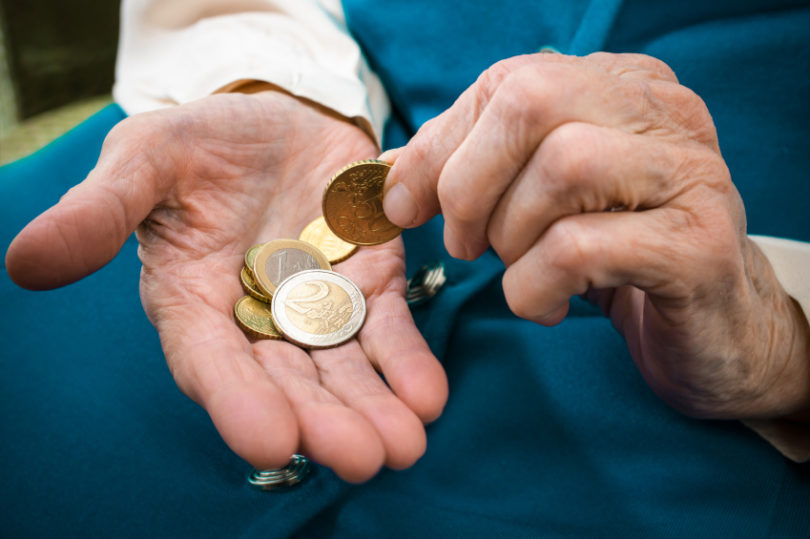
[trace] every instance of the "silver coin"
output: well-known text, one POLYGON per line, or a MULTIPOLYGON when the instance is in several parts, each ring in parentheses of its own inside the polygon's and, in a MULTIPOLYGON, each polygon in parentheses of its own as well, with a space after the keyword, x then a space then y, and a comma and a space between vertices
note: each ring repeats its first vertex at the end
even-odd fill
POLYGON ((296 485, 304 480, 308 475, 312 468, 308 459, 302 455, 294 454, 288 464, 281 468, 275 469, 261 470, 253 469, 248 478, 248 482, 253 486, 261 490, 269 491, 285 489, 296 485))
POLYGON ((416 274, 407 281, 406 298, 408 304, 415 305, 423 303, 434 297, 446 283, 447 279, 443 262, 439 261, 435 263, 423 266, 416 274))
POLYGON ((323 253, 313 245, 303 241, 288 239, 279 239, 265 243, 255 255, 253 262, 253 270, 254 282, 266 298, 272 296, 278 285, 286 278, 298 272, 310 269, 321 269, 330 270, 331 266, 323 253))
POLYGON ((306 348, 327 348, 336 346, 352 338, 362 328, 366 315, 366 305, 364 296, 356 284, 343 275, 331 271, 321 270, 306 270, 288 277, 277 288, 272 300, 272 315, 277 327, 287 340, 306 348))

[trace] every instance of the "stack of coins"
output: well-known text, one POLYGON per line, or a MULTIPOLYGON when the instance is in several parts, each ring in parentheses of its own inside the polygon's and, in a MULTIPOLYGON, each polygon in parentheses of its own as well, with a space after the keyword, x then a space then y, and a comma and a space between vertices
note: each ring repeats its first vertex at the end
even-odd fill
POLYGON ((283 490, 301 483, 307 476, 310 472, 312 467, 308 459, 302 455, 294 454, 287 465, 281 468, 262 470, 253 469, 248 477, 248 483, 260 490, 270 491, 277 490, 283 490))
POLYGON ((298 240, 278 239, 251 247, 245 254, 245 264, 241 271, 241 281, 247 295, 239 299, 233 309, 237 323, 247 335, 259 339, 285 339, 305 348, 327 348, 337 346, 350 339, 360 330, 366 318, 366 301, 358 286, 345 276, 332 271, 331 266, 350 257, 360 245, 376 245, 396 238, 402 231, 387 220, 382 209, 382 190, 390 164, 374 160, 365 160, 350 164, 336 173, 327 185, 322 202, 323 214, 304 228, 298 240))

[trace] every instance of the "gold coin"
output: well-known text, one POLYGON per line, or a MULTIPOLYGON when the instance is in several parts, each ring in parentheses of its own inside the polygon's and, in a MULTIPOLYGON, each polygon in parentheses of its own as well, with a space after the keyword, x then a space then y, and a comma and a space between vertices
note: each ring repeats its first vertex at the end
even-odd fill
POLYGON ((374 245, 386 242, 396 237, 401 233, 401 229, 389 221, 383 212, 382 197, 384 182, 391 165, 378 160, 365 160, 352 163, 337 172, 330 181, 324 193, 322 203, 323 215, 328 226, 339 238, 356 245, 374 245))
POLYGON ((253 268, 255 257, 260 249, 264 244, 258 244, 253 246, 246 252, 244 257, 245 261, 245 266, 250 274, 251 277, 253 277, 253 268))
POLYGON ((270 305, 259 301, 249 296, 244 296, 235 303, 234 312, 237 323, 245 333, 258 338, 279 340, 283 338, 277 329, 273 321, 270 305))
POLYGON ((326 224, 324 217, 320 216, 307 225, 300 234, 299 239, 305 241, 314 245, 325 254, 331 264, 335 264, 347 259, 357 250, 358 246, 343 240, 336 236, 329 228, 326 224))
POLYGON ((304 241, 287 239, 280 239, 271 241, 263 245, 257 253, 254 260, 253 271, 254 280, 259 290, 267 297, 271 297, 280 283, 288 277, 303 270, 316 269, 331 270, 331 266, 325 255, 313 245, 304 241))
POLYGON ((257 287, 250 271, 245 267, 243 267, 240 274, 242 284, 243 288, 248 295, 256 299, 265 303, 271 303, 272 298, 263 294, 257 287))

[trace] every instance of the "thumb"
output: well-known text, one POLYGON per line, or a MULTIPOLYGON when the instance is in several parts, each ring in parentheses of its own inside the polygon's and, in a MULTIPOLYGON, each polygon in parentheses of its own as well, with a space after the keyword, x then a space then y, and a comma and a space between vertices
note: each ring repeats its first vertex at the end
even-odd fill
POLYGON ((413 175, 403 171, 409 169, 407 161, 411 160, 407 146, 389 150, 380 155, 378 159, 392 164, 392 168, 387 175, 383 191, 383 210, 389 221, 402 228, 411 228, 423 224, 441 211, 436 189, 436 182, 429 177, 417 176, 418 181, 412 181, 413 175), (404 152, 405 160, 398 159, 404 152))
POLYGON ((128 237, 162 197, 157 185, 159 176, 148 160, 132 152, 123 156, 119 149, 105 160, 104 151, 97 166, 84 181, 67 192, 57 204, 33 220, 17 235, 8 248, 5 263, 8 274, 13 281, 22 287, 34 290, 51 289, 69 284, 101 268, 116 255, 128 237))

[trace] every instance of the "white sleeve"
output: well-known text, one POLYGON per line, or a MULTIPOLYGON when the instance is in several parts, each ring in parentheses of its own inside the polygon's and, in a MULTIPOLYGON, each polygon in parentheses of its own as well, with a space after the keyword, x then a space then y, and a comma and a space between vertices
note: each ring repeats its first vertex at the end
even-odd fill
POLYGON ((787 293, 796 300, 802 309, 808 321, 810 321, 810 243, 772 237, 751 235, 750 237, 768 259, 778 280, 787 293))
POLYGON ((382 129, 389 112, 388 99, 378 78, 369 68, 358 46, 348 32, 340 0, 123 0, 121 12, 121 25, 114 97, 129 115, 195 100, 216 92, 238 81, 253 80, 269 82, 297 96, 307 98, 327 107, 371 130, 381 140, 382 129))
MULTIPOLYGON (((768 259, 778 280, 787 293, 797 301, 810 324, 810 243, 764 236, 749 236, 756 244, 768 259)), ((786 456, 797 462, 810 462, 810 425, 777 420, 749 420, 744 423, 754 430, 786 456)))

